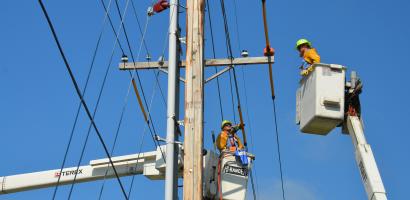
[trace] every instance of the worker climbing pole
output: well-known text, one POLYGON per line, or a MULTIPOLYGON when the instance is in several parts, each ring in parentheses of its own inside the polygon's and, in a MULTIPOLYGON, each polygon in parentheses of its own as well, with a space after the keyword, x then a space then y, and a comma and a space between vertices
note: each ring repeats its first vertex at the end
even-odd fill
MULTIPOLYGON (((272 64, 273 63, 269 62, 269 79, 270 83, 271 95, 273 107, 274 118, 276 135, 277 149, 279 168, 281 181, 282 199, 285 200, 285 194, 283 176, 282 163, 280 149, 280 145, 279 134, 278 130, 276 113, 275 94, 274 86, 273 73, 272 64)), ((269 39, 269 32, 267 19, 266 6, 266 0, 262 0, 262 10, 264 29, 265 38, 265 42, 264 55, 270 57, 274 55, 274 49, 271 47, 269 39)))

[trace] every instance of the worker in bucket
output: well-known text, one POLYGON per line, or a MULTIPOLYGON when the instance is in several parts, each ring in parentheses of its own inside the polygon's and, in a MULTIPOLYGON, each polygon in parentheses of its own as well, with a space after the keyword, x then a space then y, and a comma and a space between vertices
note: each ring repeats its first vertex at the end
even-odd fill
POLYGON ((320 63, 320 57, 315 48, 312 47, 312 43, 306 39, 299 39, 296 43, 296 49, 299 51, 300 55, 303 59, 302 65, 300 66, 301 70, 301 75, 304 76, 308 75, 310 73, 309 72, 313 71, 313 67, 311 65, 315 63, 320 63), (306 68, 304 67, 307 66, 306 68))
POLYGON ((221 131, 217 138, 216 143, 217 148, 222 152, 222 151, 227 150, 231 152, 234 152, 239 149, 243 149, 243 145, 239 138, 236 134, 237 131, 243 127, 243 125, 237 125, 233 126, 231 121, 225 120, 224 120, 221 125, 221 131))

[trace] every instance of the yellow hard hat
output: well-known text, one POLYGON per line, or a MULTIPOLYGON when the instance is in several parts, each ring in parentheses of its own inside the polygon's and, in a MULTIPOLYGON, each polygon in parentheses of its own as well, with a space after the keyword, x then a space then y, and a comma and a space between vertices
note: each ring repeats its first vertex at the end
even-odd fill
POLYGON ((221 125, 221 129, 223 129, 223 127, 227 124, 231 124, 232 126, 232 122, 228 120, 224 120, 221 125))
POLYGON ((298 51, 298 47, 304 44, 310 45, 308 46, 311 47, 312 46, 311 42, 306 39, 299 39, 296 43, 296 48, 298 51))

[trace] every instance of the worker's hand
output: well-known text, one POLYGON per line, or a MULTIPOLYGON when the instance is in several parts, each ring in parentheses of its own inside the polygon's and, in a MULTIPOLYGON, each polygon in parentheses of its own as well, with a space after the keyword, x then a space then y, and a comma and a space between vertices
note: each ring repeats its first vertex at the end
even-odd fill
POLYGON ((309 71, 305 69, 306 70, 302 70, 300 73, 301 76, 307 76, 309 73, 309 71))
POLYGON ((310 66, 307 68, 308 72, 313 72, 314 69, 313 66, 310 66))
POLYGON ((241 123, 241 124, 236 125, 241 129, 243 130, 245 125, 246 124, 241 123))

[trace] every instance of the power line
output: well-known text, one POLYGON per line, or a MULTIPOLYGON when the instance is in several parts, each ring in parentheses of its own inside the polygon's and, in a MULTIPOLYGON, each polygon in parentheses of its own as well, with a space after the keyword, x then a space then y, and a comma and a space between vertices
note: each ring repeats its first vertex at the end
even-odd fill
MULTIPOLYGON (((240 96, 239 91, 236 74, 235 69, 233 65, 233 56, 231 44, 229 31, 226 13, 224 2, 224 0, 220 0, 222 13, 223 17, 225 33, 225 37, 227 46, 227 50, 228 50, 231 63, 230 68, 233 74, 234 83, 236 95, 237 104, 238 112, 241 124, 245 124, 242 122, 244 121, 243 118, 241 108, 240 96)), ((245 130, 243 127, 242 129, 244 144, 245 148, 247 148, 247 143, 245 130)))
MULTIPOLYGON (((151 115, 146 116, 145 108, 144 107, 140 98, 137 85, 135 83, 134 79, 134 75, 136 72, 139 84, 141 87, 142 95, 146 106, 147 106, 147 102, 145 96, 141 81, 140 80, 139 73, 135 69, 132 74, 130 73, 129 73, 131 80, 129 82, 133 84, 136 95, 141 109, 144 116, 145 122, 148 124, 150 133, 152 137, 154 143, 157 148, 158 148, 159 144, 156 140, 154 134, 154 132, 156 136, 156 134, 155 128, 152 121, 151 115), (152 131, 151 129, 151 125, 153 129, 152 131)), ((135 66, 135 62, 134 55, 131 48, 130 43, 128 39, 128 34, 127 36, 125 26, 124 24, 121 28, 123 29, 126 36, 128 47, 131 54, 132 61, 134 62, 134 66, 135 66)), ((119 10, 119 6, 117 1, 116 2, 115 0, 117 9, 121 22, 124 18, 119 10)), ((112 21, 110 16, 108 13, 108 19, 109 17, 111 27, 114 34, 117 35, 116 31, 113 27, 112 21)), ((142 45, 142 41, 141 43, 138 53, 137 58, 138 59, 140 54, 142 45)), ((146 24, 144 32, 145 32, 148 24, 149 19, 147 16, 146 24)), ((105 10, 107 9, 103 0, 99 1, 102 3, 105 10)), ((123 48, 121 48, 122 53, 125 57, 125 53, 123 48)), ((144 38, 145 34, 144 33, 141 40, 145 42, 144 38)), ((117 39, 118 43, 120 44, 118 37, 117 39)), ((162 149, 160 149, 160 150, 163 155, 162 149)), ((127 7, 128 5, 128 1, 127 1, 127 7)), ((123 15, 125 16, 125 12, 123 15)))
MULTIPOLYGON (((250 147, 251 151, 254 150, 253 141, 253 132, 251 120, 249 116, 249 111, 248 98, 245 77, 244 68, 245 67, 241 66, 242 80, 244 92, 245 100, 245 107, 247 123, 249 128, 250 142, 250 147)), ((253 166, 251 171, 250 172, 251 183, 253 198, 254 200, 258 199, 256 193, 259 193, 259 188, 257 172, 256 163, 253 163, 253 166), (254 176, 256 180, 256 183, 254 183, 254 176), (256 186, 256 191, 255 188, 255 184, 256 186), (255 173, 252 172, 254 171, 255 173)), ((233 0, 234 8, 235 23, 236 31, 236 37, 238 45, 239 51, 239 52, 242 50, 241 45, 240 33, 239 29, 236 0, 233 0)))
MULTIPOLYGON (((158 77, 159 77, 159 73, 156 73, 153 70, 153 75, 154 73, 156 81, 160 92, 161 98, 166 108, 167 106, 167 104, 164 93, 161 87, 158 77)), ((138 30, 139 30, 141 37, 143 34, 143 30, 142 30, 140 21, 138 17, 134 3, 134 2, 135 1, 131 0, 131 3, 133 10, 134 15, 138 26, 138 30)), ((146 43, 145 38, 143 41, 144 47, 146 51, 147 55, 151 55, 148 49, 148 47, 146 43)), ((157 72, 161 71, 159 70, 157 70, 157 72)))
MULTIPOLYGON (((131 196, 134 183, 135 179, 135 175, 133 176, 132 177, 131 183, 130 185, 128 195, 131 196)), ((148 23, 146 23, 145 26, 144 31, 140 33, 143 35, 143 39, 142 39, 144 42, 144 37, 146 33, 148 23)), ((169 32, 170 26, 168 26, 168 31, 165 37, 165 42, 166 42, 169 36, 169 32)), ((161 148, 159 146, 159 149, 161 152, 164 162, 164 163, 166 162, 164 154, 161 148)), ((152 104, 153 98, 153 96, 150 103, 150 104, 148 108, 148 115, 150 115, 150 108, 152 104)), ((134 12, 134 15, 136 16, 137 22, 140 30, 141 32, 141 28, 138 22, 138 18, 136 12, 134 12)), ((164 57, 166 46, 164 45, 162 53, 162 57, 164 57)), ((157 70, 157 74, 155 74, 156 79, 157 78, 160 71, 161 70, 157 70)), ((147 45, 144 45, 148 54, 149 54, 148 48, 147 45)), ((152 7, 154 4, 154 0, 150 2, 152 7)), ((174 16, 174 12, 171 13, 171 18, 174 16)), ((157 85, 159 86, 160 84, 157 80, 157 85)), ((146 21, 148 22, 149 18, 148 16, 146 21)), ((177 127, 177 130, 179 130, 179 127, 177 127)), ((147 129, 144 129, 144 133, 145 135, 145 130, 147 129)), ((140 50, 141 48, 143 46, 140 46, 140 50)), ((140 148, 140 153, 141 151, 141 146, 140 148)), ((148 123, 147 125, 149 125, 148 123)))
POLYGON ((106 145, 96 125, 89 109, 85 101, 72 71, 67 59, 61 46, 53 25, 46 9, 42 1, 43 0, 38 0, 38 1, 45 16, 47 20, 48 24, 58 48, 65 65, 68 72, 71 80, 75 88, 77 94, 80 99, 82 104, 91 123, 94 128, 101 143, 112 167, 116 177, 120 186, 125 199, 129 200, 128 199, 127 195, 118 174, 116 169, 110 156, 106 145))
MULTIPOLYGON (((116 47, 119 42, 119 37, 120 31, 118 31, 115 36, 114 46, 113 47, 105 73, 102 84, 101 89, 100 89, 97 101, 93 115, 93 117, 95 117, 102 95, 103 89, 104 89, 108 74, 114 55, 116 47)), ((88 141, 91 130, 91 125, 90 123, 85 139, 81 152, 79 160, 77 164, 77 170, 78 170, 82 161, 88 141)), ((77 177, 77 174, 75 174, 69 191, 68 199, 72 199, 71 198, 74 188, 75 181, 77 177)), ((123 21, 121 21, 119 29, 120 30, 123 25, 123 21)), ((124 11, 124 15, 126 13, 127 7, 126 7, 124 11)), ((107 10, 107 15, 109 15, 108 12, 107 10)), ((129 0, 127 2, 128 5, 129 0)))
MULTIPOLYGON (((129 84, 127 92, 125 97, 124 100, 123 106, 121 111, 120 118, 118 123, 114 141, 111 150, 111 155, 113 155, 115 147, 116 147, 117 141, 122 123, 123 121, 123 117, 125 113, 126 107, 128 103, 128 100, 131 88, 131 84, 129 84)), ((146 127, 148 126, 144 126, 142 135, 140 140, 141 142, 139 147, 139 151, 138 156, 136 159, 137 161, 135 165, 137 166, 139 162, 140 154, 141 154, 142 146, 143 145, 146 132, 146 127)), ((105 187, 106 177, 108 174, 108 168, 105 173, 103 182, 100 189, 99 196, 99 200, 102 198, 103 191, 105 187)), ((152 111, 151 110, 151 107, 153 103, 154 95, 155 97, 156 86, 157 82, 154 82, 153 91, 149 107, 148 108, 148 112, 152 111)), ((130 192, 128 192, 128 196, 130 199, 130 192)))
MULTIPOLYGON (((131 79, 134 80, 134 76, 136 73, 137 79, 141 89, 141 93, 144 101, 145 107, 148 107, 148 104, 145 95, 141 80, 139 74, 137 70, 134 70, 132 74, 132 76, 130 72, 131 79)), ((148 120, 145 121, 152 126, 152 131, 150 130, 152 137, 153 135, 153 140, 157 147, 159 146, 159 142, 155 140, 154 134, 156 136, 157 134, 150 112, 148 115, 148 120)), ((132 61, 134 64, 135 66, 135 61, 136 61, 134 56, 126 29, 125 25, 121 27, 123 29, 127 44, 129 51, 130 52, 132 61)), ((119 17, 122 22, 125 16, 125 12, 123 17, 122 15, 121 17, 121 12, 120 12, 118 0, 115 0, 115 3, 119 17)), ((139 53, 140 55, 142 45, 141 45, 138 52, 137 59, 139 58, 139 53)), ((164 161, 165 163, 165 157, 161 148, 160 149, 160 150, 163 156, 164 161)), ((147 20, 147 25, 148 23, 149 19, 148 17, 147 20)), ((133 88, 137 90, 137 87, 135 87, 133 88)), ((142 37, 142 41, 144 41, 144 37, 143 39, 142 37)), ((146 35, 144 33, 143 37, 146 35)), ((142 104, 141 107, 143 107, 142 104)))
POLYGON ((283 200, 287 199, 285 197, 284 183, 283 178, 282 162, 281 157, 279 134, 277 122, 276 108, 276 104, 273 98, 272 100, 273 104, 274 118, 275 126, 276 136, 277 148, 278 156, 279 166, 281 182, 282 196, 283 200))
MULTIPOLYGON (((147 128, 148 124, 147 126, 144 126, 141 142, 139 149, 139 152, 137 160, 137 165, 139 160, 139 155, 140 155, 142 151, 142 147, 147 128)), ((154 83, 152 96, 150 102, 148 109, 148 114, 149 112, 150 114, 153 103, 153 101, 155 96, 155 92, 156 84, 158 84, 159 83, 154 83)), ((135 175, 133 175, 132 178, 129 189, 128 194, 129 198, 131 196, 132 192, 133 184, 134 186, 135 175)), ((156 72, 159 73, 159 72, 160 71, 156 72)))
MULTIPOLYGON (((282 196, 283 200, 287 199, 285 197, 284 183, 283 176, 282 164, 280 146, 279 134, 277 122, 276 108, 275 95, 274 87, 273 74, 272 63, 269 63, 268 68, 269 66, 269 80, 271 93, 271 97, 273 106, 273 112, 274 116, 275 128, 278 158, 280 174, 281 182, 281 183, 282 196)), ((262 0, 262 12, 264 28, 265 39, 266 49, 266 54, 269 55, 269 54, 273 55, 274 53, 271 48, 269 38, 267 18, 266 9, 266 0, 262 0)))
MULTIPOLYGON (((235 88, 237 98, 238 108, 241 124, 243 124, 243 119, 242 115, 240 98, 239 91, 236 74, 234 66, 232 64, 233 55, 230 38, 228 25, 226 13, 224 0, 220 0, 222 13, 223 17, 225 31, 225 35, 227 47, 228 53, 229 51, 229 56, 231 60, 231 67, 234 78, 235 88)), ((253 194, 253 198, 256 199, 256 195, 254 185, 253 177, 252 172, 250 174, 253 194)), ((236 3, 235 5, 235 14, 236 20, 237 31, 238 44, 239 42, 239 30, 237 22, 236 9, 236 3)), ((245 148, 247 149, 247 145, 246 136, 244 128, 242 129, 245 148)), ((248 116, 248 121, 249 119, 249 114, 248 116)), ((231 85, 231 89, 232 91, 232 87, 231 85)))
MULTIPOLYGON (((241 69, 243 86, 245 98, 245 107, 247 122, 250 132, 249 130, 250 136, 251 150, 254 150, 253 141, 253 137, 252 124, 249 115, 249 110, 248 101, 247 90, 246 86, 247 86, 245 78, 244 68, 242 65, 241 69)), ((237 11, 237 7, 236 0, 233 0, 234 7, 234 11, 236 30, 236 37, 239 49, 239 53, 241 50, 240 33, 239 28, 237 11)), ((254 163, 253 166, 253 171, 256 173, 254 174, 256 181, 256 191, 255 191, 252 171, 250 172, 253 195, 254 199, 257 199, 255 193, 259 193, 258 179, 257 172, 256 163, 254 163)))
MULTIPOLYGON (((208 0, 206 0, 206 4, 208 8, 208 19, 210 28, 211 40, 213 56, 213 58, 216 58, 216 54, 214 40, 213 30, 211 14, 211 8, 208 0)), ((219 77, 216 78, 217 84, 217 89, 218 93, 219 105, 221 117, 221 121, 223 121, 224 120, 223 109, 221 97, 220 86, 219 77)), ((214 67, 215 71, 216 74, 218 71, 217 67, 214 67)))
MULTIPOLYGON (((83 89, 84 93, 82 94, 85 95, 86 91, 89 81, 92 70, 93 69, 95 60, 100 44, 107 18, 107 14, 106 12, 104 17, 103 24, 103 25, 99 34, 99 36, 93 54, 92 59, 89 70, 87 76, 84 88, 83 89)), ((60 170, 60 174, 61 174, 65 165, 70 147, 78 120, 79 114, 82 106, 81 102, 80 102, 77 109, 75 118, 71 131, 67 146, 65 151, 64 156, 60 170)), ((54 190, 52 199, 54 200, 56 196, 58 188, 61 178, 61 176, 58 176, 58 179, 55 187, 54 190)), ((111 0, 110 0, 110 4, 108 5, 111 5, 111 0)))

